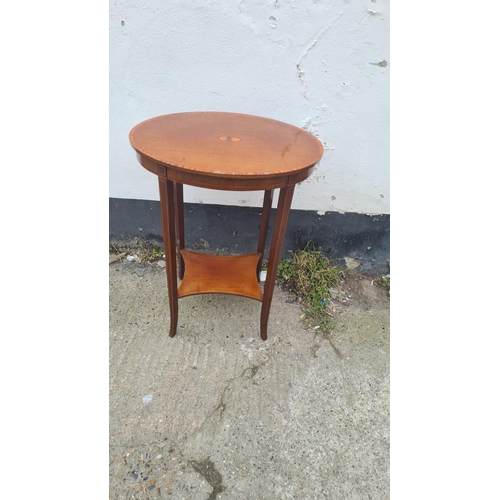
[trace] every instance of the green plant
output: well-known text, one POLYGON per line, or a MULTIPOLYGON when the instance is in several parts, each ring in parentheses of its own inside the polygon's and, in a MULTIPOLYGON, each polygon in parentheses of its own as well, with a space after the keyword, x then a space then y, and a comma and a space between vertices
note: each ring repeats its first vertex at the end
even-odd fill
POLYGON ((287 260, 283 260, 279 262, 277 274, 279 279, 286 281, 287 281, 294 277, 295 276, 295 272, 294 268, 293 263, 287 260))
POLYGON ((109 247, 110 254, 115 254, 126 253, 134 255, 134 256, 138 262, 152 262, 163 259, 164 253, 163 249, 156 241, 147 241, 137 238, 127 240, 110 242, 109 247))
POLYGON ((284 286, 298 295, 302 300, 306 308, 307 317, 318 324, 324 329, 329 325, 329 316, 324 305, 331 296, 329 290, 344 277, 342 272, 330 264, 329 259, 319 251, 315 249, 313 243, 309 241, 304 249, 294 254, 292 261, 282 260, 278 267, 278 277, 284 286))
POLYGON ((162 260, 164 257, 164 252, 162 248, 153 244, 148 248, 147 248, 144 256, 144 260, 146 260, 149 262, 157 261, 158 260, 162 260))
POLYGON ((376 280, 376 283, 383 288, 389 293, 390 293, 390 275, 388 274, 389 275, 385 275, 376 280))

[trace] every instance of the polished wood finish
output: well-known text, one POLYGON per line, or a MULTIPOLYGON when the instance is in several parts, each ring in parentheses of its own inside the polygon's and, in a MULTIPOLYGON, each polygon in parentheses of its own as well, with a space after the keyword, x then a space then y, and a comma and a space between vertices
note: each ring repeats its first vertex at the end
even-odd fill
POLYGON ((141 123, 130 131, 130 141, 133 148, 143 157, 151 159, 157 164, 168 166, 175 170, 187 173, 194 173, 210 177, 219 177, 222 181, 228 178, 243 178, 247 180, 255 178, 288 176, 308 169, 318 162, 323 153, 323 147, 317 139, 303 129, 275 120, 243 114, 212 112, 196 112, 171 114, 152 118, 141 123), (226 137, 241 139, 235 142, 226 137))
POLYGON ((178 295, 176 275, 176 256, 175 233, 174 189, 173 182, 166 179, 166 176, 160 174, 159 179, 160 205, 162 214, 162 229, 163 233, 167 280, 170 314, 170 337, 174 337, 177 329, 178 313, 178 295))
POLYGON ((295 185, 290 185, 280 190, 280 195, 278 201, 278 205, 274 225, 275 225, 272 237, 268 263, 267 274, 264 291, 264 296, 270 300, 264 300, 261 312, 261 336, 262 340, 267 340, 267 328, 272 296, 274 291, 276 277, 284 238, 295 185))
POLYGON ((257 278, 260 283, 260 275, 264 254, 266 240, 269 227, 269 222, 271 213, 273 196, 274 190, 266 190, 265 193, 263 203, 263 210, 262 210, 260 227, 258 245, 257 250, 261 255, 258 263, 257 270, 257 278))
POLYGON ((183 184, 174 183, 174 195, 175 213, 176 223, 177 245, 179 264, 178 274, 180 279, 182 280, 184 275, 185 269, 185 264, 181 254, 181 250, 185 248, 184 221, 183 192, 183 184))
POLYGON ((129 134, 130 143, 137 153, 138 160, 144 168, 158 176, 170 312, 170 337, 176 334, 178 311, 178 298, 200 293, 222 293, 239 295, 262 301, 261 318, 261 339, 267 339, 267 327, 277 271, 295 185, 310 176, 316 164, 322 157, 323 147, 315 137, 300 128, 278 121, 250 115, 213 112, 196 112, 166 115, 150 119, 135 126, 129 134), (185 250, 183 195, 183 184, 212 189, 242 191, 264 190, 265 194, 256 253, 242 256, 213 256, 185 250), (266 280, 263 293, 258 283, 270 220, 273 189, 281 189, 271 242, 266 280), (176 266, 176 250, 179 255, 179 278, 183 281, 178 288, 176 266))
POLYGON ((186 265, 184 278, 178 290, 179 298, 191 295, 210 293, 218 293, 242 296, 262 301, 263 295, 258 283, 255 273, 261 254, 260 253, 232 256, 218 256, 200 253, 184 249, 181 253, 186 265))

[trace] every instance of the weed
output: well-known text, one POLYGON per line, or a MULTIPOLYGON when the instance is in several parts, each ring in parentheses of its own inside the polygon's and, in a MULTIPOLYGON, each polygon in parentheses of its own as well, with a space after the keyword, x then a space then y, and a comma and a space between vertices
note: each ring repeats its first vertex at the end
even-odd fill
POLYGON ((329 328, 331 321, 324 304, 331 298, 330 289, 340 281, 345 276, 342 272, 330 264, 329 259, 313 246, 312 242, 308 242, 304 249, 295 253, 292 261, 282 260, 278 267, 278 277, 284 286, 298 295, 302 300, 306 308, 307 317, 320 326, 323 330, 329 328))
POLYGON ((390 293, 390 275, 388 274, 389 275, 385 275, 376 280, 376 283, 383 288, 389 293, 390 293))
POLYGON ((154 261, 161 260, 164 258, 164 253, 163 249, 153 244, 148 250, 149 250, 146 254, 144 258, 144 260, 146 260, 150 262, 154 261))
POLYGON ((138 262, 152 262, 160 260, 164 258, 164 252, 162 247, 157 243, 153 241, 147 241, 137 238, 128 240, 111 242, 109 245, 109 249, 110 253, 125 253, 132 254, 138 262))

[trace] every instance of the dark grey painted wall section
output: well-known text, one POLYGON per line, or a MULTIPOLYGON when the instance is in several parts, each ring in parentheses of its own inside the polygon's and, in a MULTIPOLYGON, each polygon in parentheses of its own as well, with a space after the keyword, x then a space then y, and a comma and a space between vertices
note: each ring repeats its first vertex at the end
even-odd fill
MULTIPOLYGON (((294 251, 303 249, 309 240, 341 268, 345 265, 345 256, 362 261, 356 270, 365 274, 389 274, 390 215, 380 215, 372 216, 354 213, 345 213, 327 212, 321 217, 315 211, 291 210, 281 257, 290 257, 294 251)), ((185 221, 186 247, 193 249, 204 249, 235 253, 250 253, 256 251, 260 213, 260 208, 202 204, 185 203, 185 221)), ((159 201, 134 200, 110 198, 109 213, 109 241, 140 237, 146 240, 154 240, 163 243, 159 201)), ((266 253, 269 247, 273 225, 275 210, 273 209, 266 253)))

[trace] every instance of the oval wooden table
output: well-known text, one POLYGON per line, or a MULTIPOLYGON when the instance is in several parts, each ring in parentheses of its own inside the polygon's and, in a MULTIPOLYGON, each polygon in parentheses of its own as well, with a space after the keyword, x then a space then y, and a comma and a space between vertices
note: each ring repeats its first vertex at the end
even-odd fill
POLYGON ((251 115, 217 112, 192 112, 166 115, 153 118, 136 125, 129 134, 130 143, 137 153, 137 158, 143 167, 158 176, 170 314, 170 338, 176 334, 178 315, 178 298, 205 293, 220 293, 237 295, 261 301, 260 335, 263 340, 267 340, 267 327, 275 281, 295 185, 310 176, 315 165, 323 156, 323 148, 319 140, 302 129, 279 121, 251 115), (183 184, 212 189, 238 191, 264 190, 264 200, 256 252, 248 255, 216 256, 190 251, 185 248, 183 198, 183 184), (269 254, 267 273, 263 293, 258 283, 269 224, 274 189, 280 190, 269 254), (179 253, 179 277, 182 281, 178 288, 176 246, 179 253))

